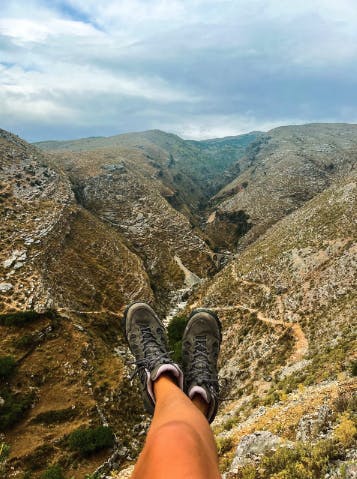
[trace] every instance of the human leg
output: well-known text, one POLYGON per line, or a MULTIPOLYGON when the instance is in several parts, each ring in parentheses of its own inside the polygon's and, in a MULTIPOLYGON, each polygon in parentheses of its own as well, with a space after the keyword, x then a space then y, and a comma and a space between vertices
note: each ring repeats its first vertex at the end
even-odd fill
POLYGON ((155 412, 145 445, 134 470, 133 479, 167 479, 191 478, 196 479, 215 479, 219 478, 217 453, 214 438, 207 420, 212 421, 217 409, 217 399, 215 393, 218 389, 211 381, 216 373, 216 363, 220 340, 219 320, 203 313, 192 315, 184 335, 183 348, 188 381, 185 388, 190 398, 183 393, 182 373, 178 365, 172 362, 167 351, 164 327, 152 309, 143 303, 136 303, 127 309, 123 319, 123 325, 130 348, 136 359, 137 370, 141 383, 144 402, 149 412, 155 412), (196 367, 191 368, 190 360, 199 362, 196 367))
POLYGON ((218 460, 216 447, 212 431, 203 412, 207 407, 202 399, 198 398, 193 402, 179 389, 170 376, 162 375, 154 384, 156 402, 153 420, 142 452, 135 467, 132 479, 180 479, 184 478, 201 479, 216 479, 220 477, 218 467, 218 460))

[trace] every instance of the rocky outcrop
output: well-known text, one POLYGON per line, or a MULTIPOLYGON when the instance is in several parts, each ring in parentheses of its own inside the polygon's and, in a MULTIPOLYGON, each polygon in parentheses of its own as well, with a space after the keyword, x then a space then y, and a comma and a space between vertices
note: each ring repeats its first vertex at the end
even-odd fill
POLYGON ((258 463, 262 455, 276 450, 283 442, 281 438, 268 431, 257 431, 251 434, 242 437, 237 447, 229 472, 235 474, 237 474, 240 468, 248 464, 258 463))
POLYGON ((74 309, 111 309, 118 310, 128 301, 140 295, 150 300, 152 296, 149 280, 143 269, 140 259, 126 247, 121 237, 89 214, 76 202, 70 183, 60 169, 50 166, 50 162, 42 153, 13 135, 1 130, 0 143, 0 156, 2 199, 1 250, 0 262, 2 287, 1 307, 3 311, 34 309, 39 311, 55 307, 66 307, 74 309), (108 305, 104 296, 110 299, 108 305))

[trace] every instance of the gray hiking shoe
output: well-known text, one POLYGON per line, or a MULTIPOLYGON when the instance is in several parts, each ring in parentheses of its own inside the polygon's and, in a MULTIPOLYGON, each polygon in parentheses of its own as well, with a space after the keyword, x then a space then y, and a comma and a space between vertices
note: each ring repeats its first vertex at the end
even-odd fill
POLYGON ((217 412, 218 406, 218 398, 219 390, 217 364, 218 356, 222 337, 221 334, 221 324, 216 314, 208 309, 196 309, 191 312, 182 340, 182 348, 183 368, 185 380, 185 393, 192 399, 195 394, 200 394, 209 405, 207 416, 208 421, 212 422, 217 412))
POLYGON ((137 302, 129 305, 126 310, 123 317, 122 322, 123 329, 131 351, 135 358, 136 369, 132 377, 138 374, 140 382, 144 404, 147 411, 152 415, 155 407, 155 399, 153 387, 153 383, 162 373, 168 373, 176 380, 179 387, 183 390, 183 375, 178 365, 171 360, 167 347, 166 333, 163 324, 150 306, 144 303, 137 302))

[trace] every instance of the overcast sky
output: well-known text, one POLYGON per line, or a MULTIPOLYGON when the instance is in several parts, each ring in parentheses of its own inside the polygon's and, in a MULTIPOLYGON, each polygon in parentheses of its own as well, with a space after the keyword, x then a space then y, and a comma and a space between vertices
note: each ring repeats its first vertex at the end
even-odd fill
POLYGON ((280 125, 313 122, 357 122, 357 0, 351 0, 178 0, 0 0, 0 127, 18 134, 29 141, 108 135, 156 128, 176 133, 185 138, 206 138, 238 134, 254 130, 266 130, 280 125))

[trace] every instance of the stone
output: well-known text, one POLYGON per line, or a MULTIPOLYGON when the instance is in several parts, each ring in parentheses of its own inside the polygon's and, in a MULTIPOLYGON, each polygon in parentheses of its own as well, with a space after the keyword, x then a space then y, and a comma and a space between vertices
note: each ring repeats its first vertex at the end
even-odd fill
POLYGON ((0 407, 3 407, 5 403, 5 401, 0 395, 0 407))
POLYGON ((12 267, 14 263, 19 262, 23 262, 27 258, 27 254, 26 250, 14 250, 11 256, 3 262, 3 266, 4 268, 8 268, 12 267))
POLYGON ((283 443, 282 439, 269 431, 257 431, 255 433, 243 436, 237 447, 235 455, 231 465, 230 472, 236 474, 238 473, 239 468, 249 463, 257 461, 259 457, 267 452, 275 449, 283 443))
POLYGON ((328 431, 331 426, 330 419, 332 412, 330 408, 327 404, 323 404, 319 409, 312 414, 307 414, 301 417, 298 426, 296 436, 297 440, 307 442, 316 439, 319 435, 328 431))
POLYGON ((104 165, 100 167, 104 170, 111 171, 113 171, 121 172, 125 171, 125 166, 122 164, 112 164, 108 165, 104 165))
POLYGON ((13 267, 16 270, 21 268, 22 266, 23 268, 24 262, 20 261, 17 261, 13 267))
POLYGON ((3 262, 3 267, 6 268, 10 268, 14 262, 16 260, 12 257, 10 258, 9 258, 3 262))
POLYGON ((17 257, 17 260, 20 261, 25 261, 27 257, 27 252, 24 250, 20 252, 19 253, 17 257))
POLYGON ((13 288, 13 285, 11 283, 7 283, 3 282, 4 283, 0 283, 0 293, 5 293, 9 291, 13 288))

